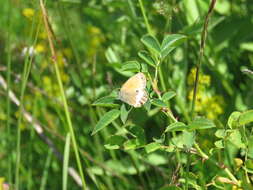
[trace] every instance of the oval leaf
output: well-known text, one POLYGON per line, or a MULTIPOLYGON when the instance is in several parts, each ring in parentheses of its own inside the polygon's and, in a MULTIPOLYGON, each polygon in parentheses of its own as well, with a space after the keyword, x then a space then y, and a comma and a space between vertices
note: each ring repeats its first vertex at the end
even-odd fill
POLYGON ((164 37, 161 48, 161 52, 162 58, 164 58, 173 50, 178 46, 183 43, 186 39, 186 36, 179 34, 170 34, 172 35, 168 35, 164 37))
POLYGON ((131 111, 127 111, 125 105, 126 104, 122 104, 120 111, 121 111, 120 116, 122 122, 124 125, 126 121, 129 113, 131 111))
POLYGON ((104 115, 98 122, 94 128, 94 129, 91 135, 93 135, 108 125, 113 121, 119 117, 120 113, 120 111, 116 109, 114 109, 110 111, 104 114, 104 115))
POLYGON ((155 62, 152 57, 147 53, 149 52, 144 51, 140 51, 139 53, 138 51, 138 56, 146 62, 146 63, 155 68, 156 66, 155 62))
POLYGON ((253 122, 253 110, 249 110, 245 112, 244 112, 240 115, 238 123, 240 124, 238 125, 245 125, 251 122, 253 122))
POLYGON ((241 114, 240 112, 236 111, 234 112, 230 115, 227 123, 230 128, 232 129, 238 127, 236 126, 240 126, 239 125, 238 121, 241 114))
POLYGON ((109 107, 118 107, 119 105, 114 103, 114 102, 116 98, 111 96, 105 96, 107 97, 103 97, 95 101, 92 105, 93 106, 109 107))
POLYGON ((167 107, 166 103, 159 99, 153 99, 151 103, 156 106, 161 107, 167 107))
POLYGON ((149 153, 156 151, 156 150, 161 148, 161 144, 160 144, 156 142, 152 142, 152 143, 147 144, 145 147, 146 152, 149 153))
POLYGON ((125 63, 124 63, 122 67, 121 68, 122 71, 128 71, 139 72, 141 68, 140 63, 139 63, 136 61, 129 61, 125 63))
POLYGON ((169 91, 165 93, 164 93, 162 97, 163 102, 164 101, 167 101, 174 97, 175 95, 176 97, 176 93, 173 91, 169 91))
POLYGON ((118 149, 123 146, 124 141, 125 143, 125 138, 121 136, 117 135, 114 135, 110 137, 107 141, 105 145, 104 145, 106 149, 118 149))
POLYGON ((204 118, 196 118, 196 119, 188 124, 188 129, 191 130, 206 129, 215 127, 215 125, 211 120, 204 118))
POLYGON ((188 127, 186 124, 185 124, 181 122, 176 122, 171 124, 165 129, 164 133, 165 133, 169 131, 183 131, 189 128, 188 127))
POLYGON ((156 53, 160 55, 160 51, 161 51, 160 45, 158 41, 154 36, 147 34, 148 35, 144 35, 141 39, 141 42, 148 48, 156 53))

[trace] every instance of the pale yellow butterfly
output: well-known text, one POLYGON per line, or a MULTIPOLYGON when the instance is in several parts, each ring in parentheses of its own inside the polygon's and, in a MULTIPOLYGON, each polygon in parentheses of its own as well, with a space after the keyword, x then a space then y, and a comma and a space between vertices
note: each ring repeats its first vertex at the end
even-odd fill
POLYGON ((146 78, 144 74, 140 72, 139 72, 127 80, 122 86, 119 93, 119 99, 128 104, 134 107, 140 107, 144 104, 145 104, 148 99, 148 95, 145 88, 146 88, 146 78))

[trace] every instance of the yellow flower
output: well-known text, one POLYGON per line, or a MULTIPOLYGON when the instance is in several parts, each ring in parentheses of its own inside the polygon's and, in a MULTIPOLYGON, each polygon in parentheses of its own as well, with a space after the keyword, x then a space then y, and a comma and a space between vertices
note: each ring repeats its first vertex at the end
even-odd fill
POLYGON ((36 52, 41 53, 45 52, 45 48, 46 49, 44 45, 40 44, 37 44, 35 48, 36 52))
MULTIPOLYGON (((224 112, 223 108, 224 104, 224 101, 222 96, 217 95, 213 95, 208 89, 211 83, 211 79, 209 75, 205 75, 201 73, 200 72, 199 79, 199 86, 197 94, 197 96, 195 104, 195 109, 199 114, 204 115, 208 118, 211 119, 215 119, 221 114, 224 112)), ((195 78, 196 70, 194 67, 190 72, 187 79, 188 83, 192 88, 189 92, 188 95, 188 99, 192 101, 193 99, 193 86, 195 78)))
POLYGON ((26 18, 31 19, 33 18, 31 17, 33 17, 35 12, 34 9, 28 8, 24 8, 26 9, 23 9, 22 13, 26 18))
MULTIPOLYGON (((199 86, 201 89, 201 85, 208 86, 210 85, 211 81, 211 79, 209 75, 205 75, 201 73, 199 75, 199 86)), ((188 77, 187 81, 189 85, 194 85, 195 78, 196 72, 196 68, 192 68, 188 76, 188 77)))

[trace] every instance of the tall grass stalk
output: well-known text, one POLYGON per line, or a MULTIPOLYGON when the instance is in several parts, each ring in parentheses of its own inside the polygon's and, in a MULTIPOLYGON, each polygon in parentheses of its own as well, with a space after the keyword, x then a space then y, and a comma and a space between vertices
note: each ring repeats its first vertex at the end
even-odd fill
MULTIPOLYGON (((33 55, 29 55, 29 48, 34 46, 36 44, 38 36, 39 28, 39 24, 36 33, 35 31, 35 36, 34 41, 32 46, 28 47, 24 64, 24 68, 22 73, 21 84, 20 102, 19 109, 19 114, 17 128, 17 133, 16 152, 16 161, 15 180, 15 186, 18 190, 19 188, 19 173, 21 157, 21 146, 20 148, 21 140, 21 124, 23 117, 23 116, 22 112, 24 111, 23 107, 24 103, 23 104, 24 98, 24 96, 26 88, 27 83, 31 69, 32 62, 33 58, 33 55)), ((32 39, 34 34, 35 28, 35 18, 33 18, 32 22, 32 26, 30 32, 30 39, 28 43, 33 40, 32 39)))
MULTIPOLYGON (((10 138, 11 137, 10 126, 10 116, 11 110, 9 92, 10 94, 11 84, 10 80, 11 72, 11 50, 10 46, 11 42, 11 23, 12 25, 11 18, 11 13, 12 7, 10 2, 8 0, 8 13, 7 28, 8 32, 7 37, 7 92, 6 98, 7 97, 6 103, 7 101, 6 107, 7 105, 7 116, 6 120, 7 130, 7 135, 8 149, 11 150, 13 149, 12 144, 12 142, 10 138)), ((8 156, 8 179, 11 184, 12 182, 12 151, 10 151, 10 156, 8 156)))
POLYGON ((62 186, 62 190, 67 190, 67 184, 68 168, 69 160, 70 144, 70 133, 67 133, 66 137, 66 141, 64 151, 63 166, 63 174, 62 183, 63 181, 62 186))
POLYGON ((207 35, 208 31, 208 26, 210 18, 216 2, 216 0, 212 0, 210 4, 208 12, 205 18, 204 24, 201 35, 201 39, 199 53, 198 61, 196 66, 196 70, 194 86, 193 98, 191 112, 192 116, 192 120, 194 118, 195 106, 196 99, 197 95, 199 79, 199 75, 201 67, 204 51, 206 40, 207 35))
POLYGON ((55 49, 53 43, 52 37, 53 35, 49 27, 48 18, 47 20, 48 16, 43 2, 43 0, 40 0, 40 5, 42 12, 44 23, 48 38, 50 49, 52 56, 53 63, 56 74, 57 81, 60 89, 61 96, 63 103, 65 115, 67 120, 68 128, 68 129, 70 133, 73 146, 77 164, 80 176, 81 176, 82 182, 82 186, 84 190, 86 190, 86 183, 84 177, 83 171, 82 169, 81 162, 78 150, 78 146, 76 140, 72 123, 69 111, 67 100, 65 94, 61 77, 58 65, 56 58, 56 54, 55 49))
MULTIPOLYGON (((208 12, 205 18, 204 24, 201 35, 201 39, 199 53, 198 61, 196 67, 196 71, 194 84, 194 88, 192 104, 191 110, 192 120, 194 119, 195 115, 195 105, 197 94, 198 89, 199 77, 204 51, 206 40, 208 30, 208 26, 210 18, 216 2, 216 0, 212 0, 210 4, 208 12)), ((187 161, 187 170, 186 185, 185 189, 188 189, 189 168, 190 160, 190 156, 188 152, 187 161)), ((195 146, 197 145, 195 142, 195 146)), ((198 146, 197 146, 198 148, 200 147, 198 146)))
POLYGON ((46 161, 43 173, 41 181, 40 190, 45 190, 46 188, 46 182, 47 184, 49 170, 52 157, 52 153, 53 153, 52 149, 49 149, 49 151, 47 155, 46 161))
POLYGON ((152 31, 149 23, 146 15, 145 8, 143 4, 142 0, 139 0, 139 3, 141 10, 144 20, 147 30, 149 34, 152 34, 152 31))

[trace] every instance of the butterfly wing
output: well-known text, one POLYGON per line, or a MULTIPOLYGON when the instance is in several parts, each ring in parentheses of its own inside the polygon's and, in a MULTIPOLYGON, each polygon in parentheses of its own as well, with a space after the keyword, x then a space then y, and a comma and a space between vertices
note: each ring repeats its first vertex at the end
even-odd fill
POLYGON ((135 107, 140 107, 147 101, 148 97, 148 95, 145 89, 146 87, 146 78, 144 74, 142 73, 137 73, 137 74, 133 76, 125 82, 120 90, 119 97, 121 100, 135 107))

